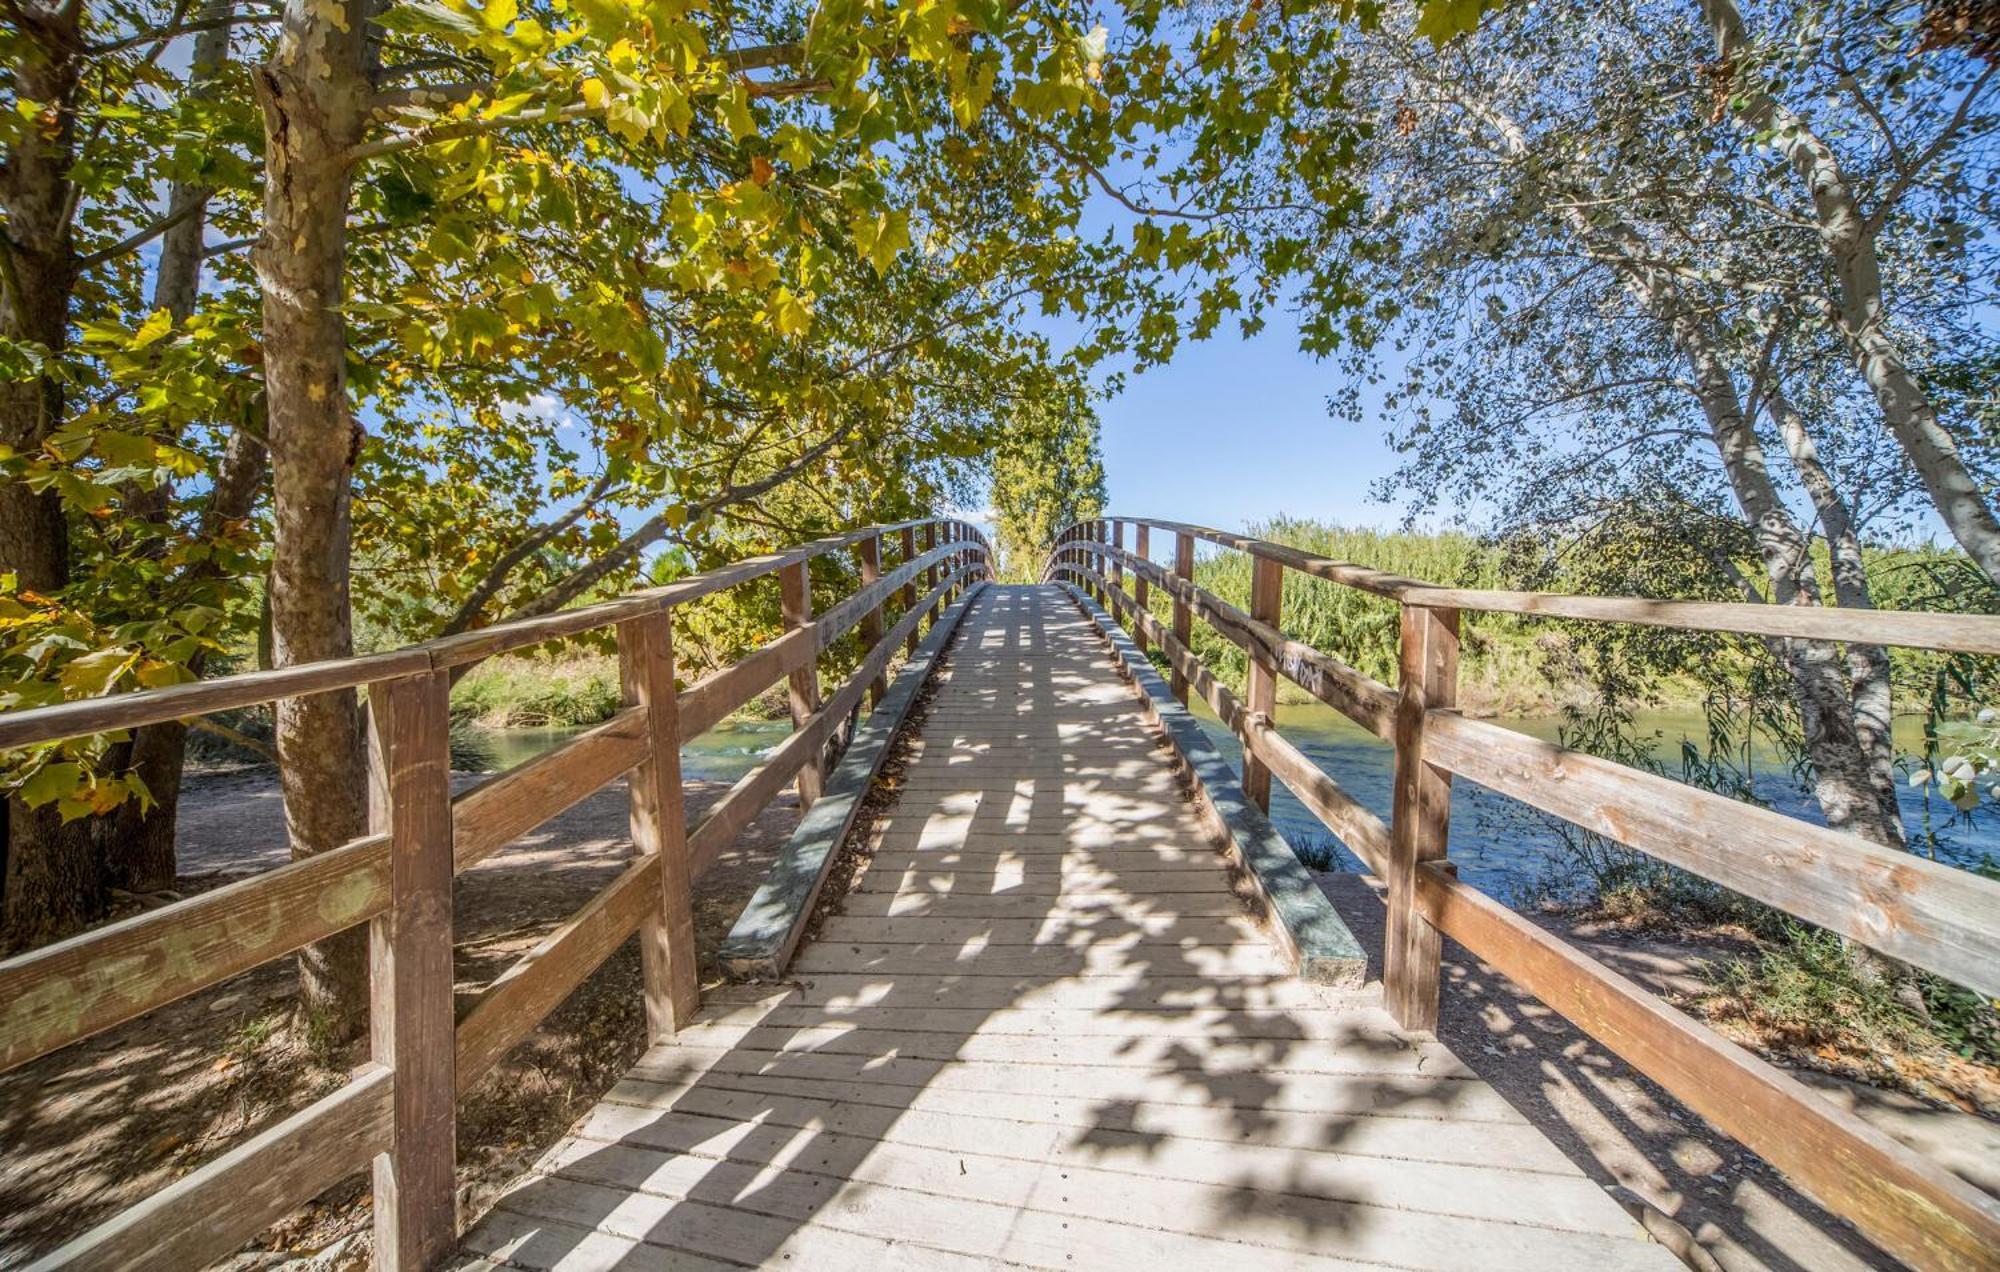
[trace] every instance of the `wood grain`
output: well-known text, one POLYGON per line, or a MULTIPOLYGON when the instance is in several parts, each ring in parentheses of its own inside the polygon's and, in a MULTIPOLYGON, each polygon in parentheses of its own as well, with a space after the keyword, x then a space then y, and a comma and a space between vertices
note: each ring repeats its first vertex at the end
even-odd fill
POLYGON ((449 673, 440 670, 384 683, 370 697, 378 754, 384 767, 392 882, 390 908, 371 925, 370 1058, 393 1073, 393 1142, 374 1163, 375 1262, 388 1272, 414 1272, 434 1266, 456 1242, 455 1167, 456 1110, 453 945, 454 856, 449 775, 449 673))
POLYGON ((1445 711, 1431 712, 1425 742, 1433 762, 1474 781, 1899 959, 1924 967, 1988 996, 2000 996, 2000 883, 1910 853, 1888 850, 1862 839, 1445 711))
POLYGON ((390 891, 388 838, 378 834, 160 909, 153 910, 0 963, 0 1072, 19 1065, 376 916, 387 907, 390 891))
POLYGON ((657 913, 661 861, 656 854, 636 859, 623 873, 483 990, 456 1030, 456 1080, 460 1096, 469 1093, 490 1068, 517 1045, 643 923, 657 913))
MULTIPOLYGON (((780 574, 782 616, 788 628, 813 628, 809 570, 804 562, 783 569, 780 574)), ((820 708, 821 696, 817 664, 809 660, 788 675, 788 703, 795 730, 801 730, 820 708)), ((823 757, 810 753, 799 756, 796 766, 798 798, 802 810, 808 809, 821 793, 824 783, 823 757)), ((824 648, 824 643, 815 630, 813 641, 815 649, 824 648)))
POLYGON ((1459 652, 1457 612, 1407 604, 1401 613, 1400 682, 1396 719, 1396 761, 1387 871, 1388 911, 1384 948, 1384 995, 1390 1012, 1405 1029, 1436 1029, 1442 944, 1439 933, 1416 906, 1415 888, 1419 865, 1446 857, 1451 794, 1449 771, 1431 764, 1425 750, 1428 708, 1449 708, 1455 700, 1459 652))
MULTIPOLYGON (((1250 617, 1276 631, 1281 611, 1284 572, 1277 562, 1258 560, 1253 565, 1250 617)), ((1274 660, 1262 650, 1252 648, 1246 664, 1245 708, 1254 716, 1270 717, 1276 710, 1277 667, 1274 660)), ((1270 801, 1270 772, 1257 757, 1254 748, 1245 748, 1242 762, 1242 782, 1246 795, 1262 810, 1268 812, 1270 801)), ((1117 583, 1122 589, 1122 572, 1117 583)))
POLYGON ((1597 1039, 1726 1133, 1738 1139, 1883 1247, 1917 1268, 1990 1268, 2000 1247, 2000 1202, 1826 1100, 1790 1076, 1736 1046, 1506 907, 1452 877, 1436 863, 1420 869, 1416 900, 1427 920, 1597 1039))
POLYGON ((30 1265, 31 1272, 52 1272, 56 1269, 133 1269, 198 1268, 227 1257, 279 1219, 344 1178, 367 1169, 371 1159, 391 1144, 393 1075, 381 1066, 367 1066, 345 1085, 195 1170, 30 1265))
POLYGON ((690 849, 687 842, 680 751, 683 735, 678 716, 674 671, 672 615, 666 613, 622 624, 618 630, 622 688, 626 699, 645 721, 646 752, 628 783, 628 825, 635 852, 657 863, 653 875, 657 887, 641 927, 642 966, 649 1039, 655 1042, 671 1036, 699 1007, 699 990, 692 906, 690 849))

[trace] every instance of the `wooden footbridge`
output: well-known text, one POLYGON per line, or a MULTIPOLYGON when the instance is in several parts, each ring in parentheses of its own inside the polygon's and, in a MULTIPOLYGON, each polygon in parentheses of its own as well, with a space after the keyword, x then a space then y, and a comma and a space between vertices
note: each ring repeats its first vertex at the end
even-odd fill
POLYGON ((373 937, 372 1057, 347 1084, 43 1259, 46 1267, 196 1267, 223 1256, 341 1178, 373 1170, 377 1266, 553 1269, 742 1267, 871 1268, 1673 1267, 1673 1254, 1434 1038, 1441 943, 1447 935, 1577 1024, 1908 1264, 1938 1268, 2000 1265, 2000 1205, 1456 878, 1446 855, 1451 775, 1506 793, 1986 994, 2000 992, 2000 884, 1536 741, 1453 713, 1458 612, 1473 609, 2000 654, 2000 620, 1449 590, 1194 526, 1096 521, 1065 532, 1040 586, 994 585, 983 540, 963 523, 921 522, 854 532, 607 603, 385 654, 0 716, 0 750, 306 694, 365 690, 379 758, 376 832, 342 848, 0 964, 0 1066, 14 1067, 359 922, 373 937), (643 955, 651 1049, 486 1215, 457 1213, 453 1141, 458 1097, 634 933, 643 955), (452 875, 621 775, 630 788, 633 865, 519 963, 454 1010, 452 875), (601 627, 616 631, 630 705, 602 727, 454 797, 447 781, 446 696, 454 668, 601 627), (736 983, 698 988, 690 884, 779 792, 795 782, 809 811, 719 953, 736 983), (1402 608, 1402 677, 1394 689, 1282 634, 1286 574, 1382 595, 1402 608), (1281 675, 1397 746, 1394 816, 1384 825, 1285 740, 1271 718, 1281 675), (1388 885, 1381 974, 1264 815, 1274 774, 1388 885), (684 822, 678 747, 777 681, 788 683, 796 730, 693 827, 684 822), (675 609, 776 574, 787 630, 738 664, 689 685, 673 675, 675 609), (1248 612, 1193 584, 1200 540, 1255 560, 1248 612), (1240 696, 1195 659, 1189 637, 1197 619, 1249 652, 1240 696), (1227 763, 1186 707, 1195 692, 1244 743, 1241 770, 1227 763), (819 666, 840 650, 849 677, 822 699, 819 666), (814 590, 850 577, 852 595, 816 609, 814 590))

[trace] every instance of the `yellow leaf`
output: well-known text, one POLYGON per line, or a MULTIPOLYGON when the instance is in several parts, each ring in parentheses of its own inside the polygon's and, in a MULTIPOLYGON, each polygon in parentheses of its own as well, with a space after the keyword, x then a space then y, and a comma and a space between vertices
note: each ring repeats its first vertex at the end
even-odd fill
POLYGON ((594 77, 585 79, 582 85, 582 95, 585 103, 591 110, 603 110, 609 99, 608 88, 601 79, 594 77))

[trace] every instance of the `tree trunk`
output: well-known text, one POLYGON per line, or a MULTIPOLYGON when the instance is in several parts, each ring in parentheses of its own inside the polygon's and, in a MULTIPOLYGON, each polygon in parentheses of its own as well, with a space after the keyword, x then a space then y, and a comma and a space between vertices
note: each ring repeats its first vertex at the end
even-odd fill
MULTIPOLYGON (((265 369, 274 530, 270 591, 274 663, 283 666, 352 655, 349 519, 352 476, 361 436, 347 397, 342 299, 350 150, 363 134, 369 89, 365 66, 367 3, 287 0, 281 36, 255 79, 266 125, 265 225, 254 258, 263 300, 265 369)), ((354 692, 344 691, 278 703, 276 728, 292 853, 301 858, 330 850, 364 833, 367 823, 367 767, 363 727, 354 692)), ((365 932, 355 929, 301 954, 301 1012, 310 1034, 323 1045, 356 1037, 365 1015, 367 968, 365 932)))
MULTIPOLYGON (((1746 124, 1759 133, 1768 131, 1806 188, 1838 293, 1830 308, 1863 380, 1878 403, 1885 424, 1914 467, 1950 533, 1989 579, 2000 585, 2000 525, 1973 474, 1966 467, 1931 398, 1888 329, 1876 237, 1880 225, 1864 215, 1837 156, 1808 125, 1767 91, 1751 91, 1740 113, 1746 124)), ((1753 54, 1737 0, 1700 0, 1700 7, 1712 31, 1724 64, 1735 67, 1753 54)))
MULTIPOLYGON (((5 241, 0 243, 0 336, 42 346, 53 361, 65 347, 77 267, 68 208, 75 146, 75 106, 81 67, 82 6, 23 3, 13 11, 19 39, 13 86, 16 100, 44 103, 45 113, 0 164, 0 204, 6 212, 5 241)), ((18 801, 9 801, 5 821, 4 873, 0 873, 0 948, 44 943, 73 931, 101 914, 106 897, 89 822, 62 823, 53 806, 31 811, 18 801)), ((21 482, 0 482, 0 567, 17 575, 21 589, 56 596, 69 582, 68 525, 59 496, 53 492, 37 494, 21 482)), ((35 454, 63 418, 63 392, 58 378, 42 377, 0 384, 0 442, 19 453, 35 454)))
MULTIPOLYGON (((149 789, 153 803, 149 810, 129 800, 102 820, 103 860, 110 885, 141 894, 171 888, 176 876, 175 835, 185 760, 186 726, 177 720, 141 728, 135 732, 124 760, 149 789)), ((167 215, 184 217, 163 233, 152 307, 169 312, 178 328, 193 314, 199 294, 206 224, 205 208, 213 190, 195 183, 178 183, 169 192, 167 215)), ((198 100, 211 98, 229 54, 233 0, 214 0, 203 8, 202 19, 219 23, 196 37, 185 96, 198 100)), ((145 492, 131 513, 153 519, 163 531, 171 500, 171 491, 163 486, 145 492)), ((218 475, 208 521, 215 522, 214 505, 226 499, 227 475, 218 475)), ((198 655, 188 669, 199 676, 202 662, 198 655)), ((191 572, 212 572, 212 564, 191 566, 191 572)), ((247 512, 247 503, 229 516, 238 518, 247 512)), ((237 451, 233 438, 225 469, 237 451)), ((261 443, 256 452, 261 465, 261 443)))

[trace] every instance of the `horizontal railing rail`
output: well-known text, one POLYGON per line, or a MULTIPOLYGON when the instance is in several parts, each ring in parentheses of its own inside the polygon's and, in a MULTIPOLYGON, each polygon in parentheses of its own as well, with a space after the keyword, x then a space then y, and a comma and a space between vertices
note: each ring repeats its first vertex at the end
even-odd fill
POLYGON ((690 885, 789 783, 808 805, 820 787, 829 741, 879 684, 899 644, 908 649, 959 593, 993 576, 982 534, 967 522, 933 519, 856 530, 612 600, 377 654, 0 715, 0 749, 13 749, 319 693, 366 688, 373 739, 371 833, 343 846, 0 962, 0 1071, 11 1069, 364 922, 371 926, 370 1061, 348 1083, 41 1259, 35 1268, 197 1266, 221 1257, 342 1178, 373 1163, 377 1266, 418 1269, 441 1260, 455 1241, 455 1103, 628 938, 639 934, 649 1037, 669 1037, 698 1007, 690 885), (453 974, 452 878, 622 776, 628 782, 634 862, 456 1013, 453 974), (448 782, 450 673, 482 659, 603 628, 614 629, 626 704, 608 720, 455 796, 448 782), (790 683, 795 731, 691 828, 683 812, 679 747, 780 681, 790 683), (683 689, 674 680, 672 617, 675 607, 774 574, 780 578, 787 630, 775 640, 683 689), (808 568, 813 559, 851 549, 858 555, 861 588, 814 614, 808 568), (857 629, 864 644, 858 668, 822 703, 818 685, 818 656, 857 629), (882 573, 883 536, 901 547, 893 570, 882 573))
POLYGON ((1451 777, 1461 776, 1860 943, 1989 995, 2000 995, 2000 884, 1946 865, 1462 716, 1454 709, 1461 610, 1979 653, 2000 653, 2000 617, 1620 599, 1446 588, 1183 522, 1117 518, 1077 523, 1059 534, 1043 578, 1082 587, 1130 629, 1138 648, 1158 647, 1183 705, 1197 692, 1243 744, 1243 787, 1266 811, 1272 774, 1388 887, 1383 994, 1406 1028, 1436 1029, 1442 940, 1449 935, 1778 1167, 1892 1254, 1923 1267, 1988 1266, 2000 1242, 2000 1203, 1457 877, 1446 854, 1451 777), (1279 622, 1287 573, 1332 581, 1400 605, 1399 685, 1384 686, 1331 654, 1285 636, 1279 622), (1275 721, 1275 686, 1282 676, 1396 748, 1392 817, 1385 823, 1280 733, 1275 721), (1194 583, 1197 541, 1245 553, 1254 561, 1249 611, 1194 583), (1240 693, 1222 684, 1193 651, 1194 619, 1246 652, 1249 672, 1240 693), (1174 536, 1172 567, 1152 560, 1151 534, 1174 536), (1171 625, 1153 612, 1154 587, 1171 601, 1171 625))

